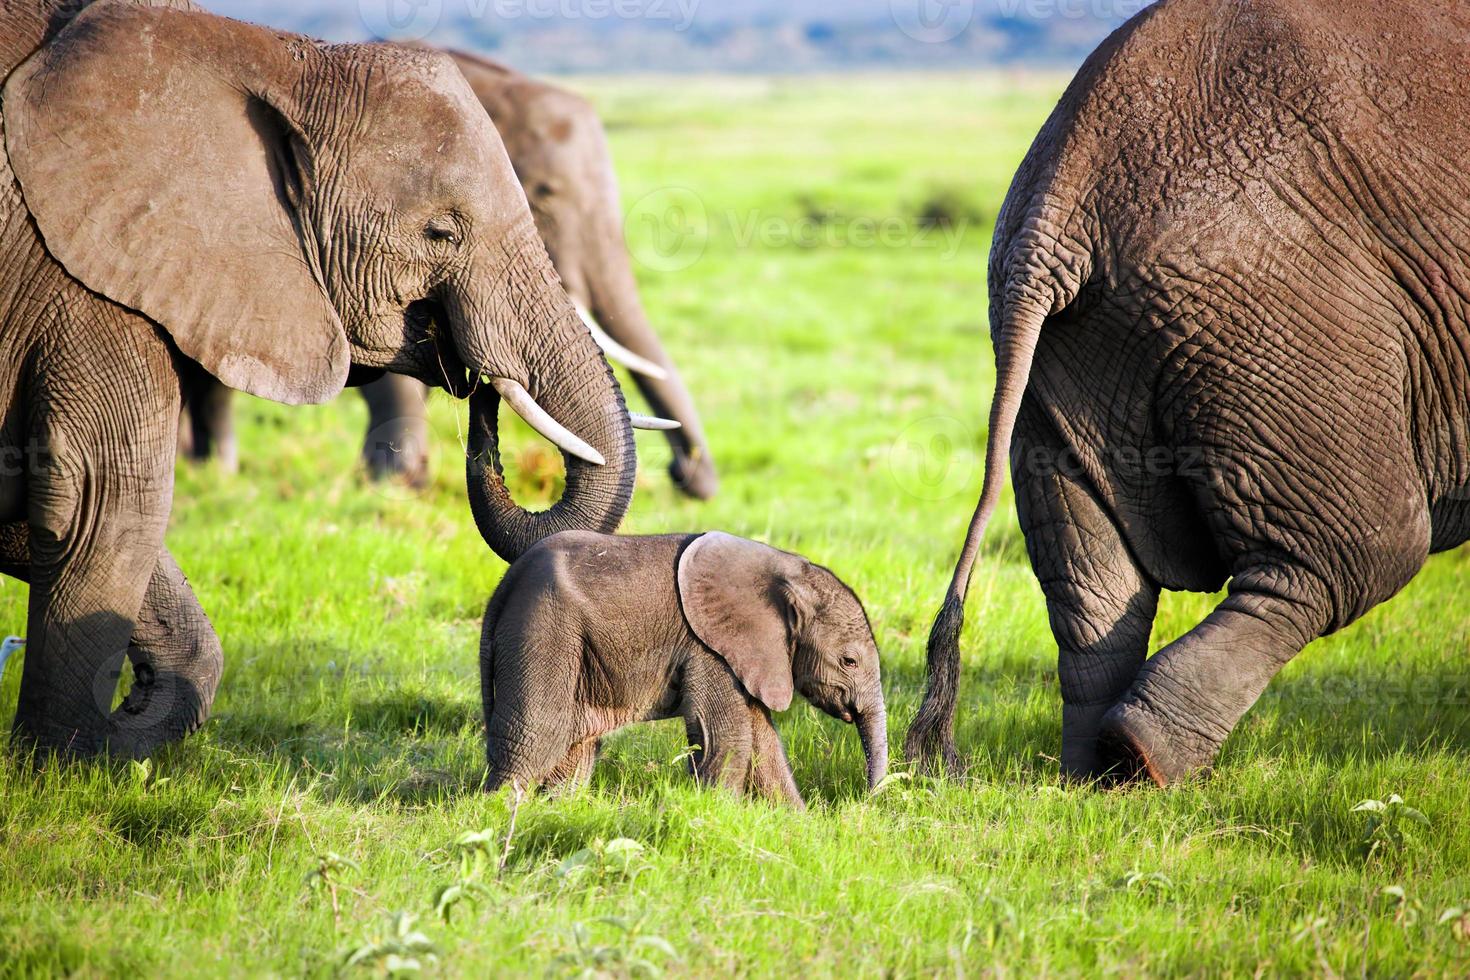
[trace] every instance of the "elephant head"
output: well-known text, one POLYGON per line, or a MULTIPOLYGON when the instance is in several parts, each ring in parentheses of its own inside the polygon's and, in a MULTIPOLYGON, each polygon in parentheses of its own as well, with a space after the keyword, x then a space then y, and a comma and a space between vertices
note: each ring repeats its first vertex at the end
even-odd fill
POLYGON ((630 425, 617 383, 550 263, 497 132, 452 60, 441 54, 377 45, 329 45, 193 11, 147 8, 102 0, 86 9, 9 77, 4 93, 6 147, 23 195, 48 250, 80 283, 153 319, 187 357, 230 386, 286 403, 324 402, 343 388, 350 368, 394 371, 471 398, 470 499, 481 533, 509 561, 545 535, 571 526, 613 531, 629 504, 636 467, 630 425), (502 397, 567 457, 567 491, 550 511, 532 515, 512 503, 499 473, 495 417, 502 397))
POLYGON ((695 537, 678 558, 677 583, 681 608, 693 634, 724 660, 749 694, 775 712, 788 708, 795 690, 823 712, 857 726, 867 761, 869 787, 876 786, 887 770, 887 728, 877 646, 867 616, 857 596, 831 571, 800 556, 718 531, 695 537))
POLYGON ((641 303, 624 237, 616 177, 602 124, 594 108, 578 95, 527 77, 497 63, 466 54, 451 52, 499 131, 528 201, 538 230, 566 287, 607 356, 627 366, 655 414, 681 423, 678 429, 665 432, 673 452, 670 474, 682 491, 702 500, 713 496, 719 486, 715 467, 693 399, 651 325, 641 303))

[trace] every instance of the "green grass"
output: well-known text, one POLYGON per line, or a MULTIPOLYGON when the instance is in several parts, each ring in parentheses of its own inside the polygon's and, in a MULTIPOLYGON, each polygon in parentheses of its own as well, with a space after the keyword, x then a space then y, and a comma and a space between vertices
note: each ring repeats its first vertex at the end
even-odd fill
MULTIPOLYGON (((496 876, 511 804, 475 791, 481 768, 476 653, 480 613, 504 566, 478 540, 462 496, 461 405, 436 398, 437 478, 422 496, 368 486, 355 467, 364 409, 354 396, 306 410, 241 400, 245 464, 238 477, 181 470, 169 542, 222 636, 228 664, 210 725, 154 760, 148 782, 128 766, 83 766, 40 775, 0 762, 0 974, 326 975, 402 910, 419 916, 443 975, 556 973, 593 965, 618 976, 630 948, 675 975, 1086 974, 1467 974, 1470 952, 1440 912, 1470 902, 1470 611, 1464 606, 1470 551, 1439 555, 1401 596, 1292 662, 1228 743, 1214 777, 1170 790, 1095 791, 1063 785, 1056 769, 1060 706, 1046 616, 1009 503, 991 530, 970 600, 958 736, 970 770, 956 781, 913 780, 866 799, 856 734, 800 703, 778 720, 811 811, 800 815, 695 790, 683 774, 678 725, 637 726, 613 737, 588 793, 521 805, 507 867, 496 876), (1430 819, 1410 843, 1368 854, 1356 802, 1398 793, 1430 819), (443 922, 433 915, 436 890, 458 879, 454 839, 492 829, 484 893, 443 922), (609 858, 582 876, 557 874, 567 856, 622 836, 646 846, 630 872, 609 858), (356 863, 332 874, 341 914, 307 876, 329 852, 356 863)), ((583 85, 606 111, 628 207, 685 187, 680 227, 705 228, 708 240, 658 255, 651 225, 633 226, 646 302, 699 398, 724 479, 721 497, 706 506, 679 499, 662 476, 668 453, 656 436, 640 436, 644 466, 629 533, 722 528, 802 551, 836 569, 865 597, 883 649, 896 746, 923 691, 923 642, 974 501, 992 376, 985 321, 984 251, 1008 179, 1063 80, 946 75, 787 80, 629 80, 583 85), (945 200, 975 223, 956 238, 863 244, 856 220, 909 229, 930 200, 945 200), (780 233, 807 214, 825 215, 832 246, 802 247, 780 233), (745 241, 752 218, 775 230, 745 241)), ((542 444, 518 428, 509 455, 523 497, 556 480, 542 444)), ((1210 597, 1167 596, 1154 640, 1160 645, 1202 617, 1210 597)), ((25 588, 0 584, 0 633, 24 629, 25 588)), ((14 710, 18 669, 0 687, 0 723, 14 710)))

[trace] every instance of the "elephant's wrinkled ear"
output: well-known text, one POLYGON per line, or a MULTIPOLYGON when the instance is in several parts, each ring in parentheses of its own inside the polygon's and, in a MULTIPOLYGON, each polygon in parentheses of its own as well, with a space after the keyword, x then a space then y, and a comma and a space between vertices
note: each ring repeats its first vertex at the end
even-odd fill
POLYGON ((325 401, 343 388, 350 360, 347 338, 302 245, 295 208, 311 175, 303 144, 280 104, 290 97, 288 39, 262 29, 197 12, 142 7, 102 0, 83 12, 6 80, 3 101, 6 149, 28 208, 50 253, 86 287, 152 318, 170 334, 180 349, 228 385, 266 398, 293 403, 325 401))
POLYGON ((784 576, 801 560, 768 546, 720 532, 708 532, 691 541, 680 556, 677 575, 678 590, 683 613, 695 636, 726 662, 749 694, 772 710, 781 711, 789 707, 793 694, 792 657, 793 620, 784 576))

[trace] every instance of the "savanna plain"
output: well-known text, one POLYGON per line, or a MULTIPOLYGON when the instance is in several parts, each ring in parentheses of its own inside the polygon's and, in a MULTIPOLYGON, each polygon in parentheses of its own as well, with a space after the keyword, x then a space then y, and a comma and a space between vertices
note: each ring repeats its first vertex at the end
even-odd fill
MULTIPOLYGON (((1057 771, 1060 713, 1053 641, 1009 497, 988 536, 971 594, 957 735, 968 770, 947 779, 900 773, 869 797, 856 734, 798 701, 777 720, 810 811, 795 813, 694 788, 679 722, 634 727, 609 738, 590 790, 560 800, 483 794, 477 647, 482 608, 504 569, 475 533, 463 491, 463 405, 434 397, 434 482, 423 492, 369 484, 356 463, 366 412, 351 392, 327 407, 291 408, 240 398, 241 472, 179 468, 169 543, 223 639, 227 669, 207 728, 145 764, 95 764, 35 773, 24 762, 0 761, 0 975, 180 975, 372 973, 598 975, 1468 975, 1470 958, 1470 550, 1439 555, 1399 597, 1291 662, 1228 742, 1214 775, 1170 789, 1101 790, 1064 784, 1057 771)), ((723 479, 719 497, 702 505, 677 496, 663 473, 669 454, 657 434, 641 434, 639 492, 624 530, 635 534, 719 528, 803 552, 835 569, 863 595, 883 653, 895 754, 924 688, 924 641, 977 493, 992 375, 984 269, 992 224, 1013 170, 1066 81, 1061 76, 988 74, 765 79, 573 79, 606 116, 645 303, 699 400, 723 479)), ((509 414, 508 474, 521 501, 551 501, 560 486, 560 458, 509 414)), ((1210 596, 1168 595, 1157 624, 1155 650, 1205 615, 1210 596)), ((24 632, 26 587, 0 579, 0 632, 24 632)), ((0 724, 14 712, 20 669, 13 662, 0 689, 0 724)))

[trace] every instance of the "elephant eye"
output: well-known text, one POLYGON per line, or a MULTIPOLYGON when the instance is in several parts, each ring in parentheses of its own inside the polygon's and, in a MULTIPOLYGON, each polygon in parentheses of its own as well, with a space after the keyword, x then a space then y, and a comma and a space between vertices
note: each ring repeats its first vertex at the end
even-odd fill
POLYGON ((553 187, 546 183, 538 183, 533 189, 533 193, 537 198, 542 199, 549 198, 555 193, 553 187))
POLYGON ((454 245, 459 243, 459 234, 455 226, 445 219, 428 223, 424 230, 424 237, 431 242, 440 242, 454 245))
POLYGON ((858 665, 858 661, 854 658, 850 656, 844 656, 841 661, 843 667, 850 670, 855 669, 858 665))

